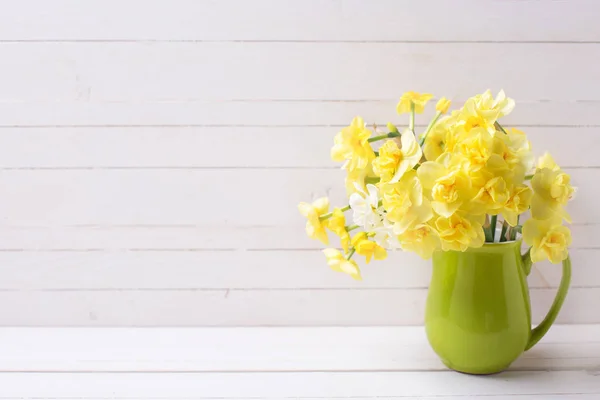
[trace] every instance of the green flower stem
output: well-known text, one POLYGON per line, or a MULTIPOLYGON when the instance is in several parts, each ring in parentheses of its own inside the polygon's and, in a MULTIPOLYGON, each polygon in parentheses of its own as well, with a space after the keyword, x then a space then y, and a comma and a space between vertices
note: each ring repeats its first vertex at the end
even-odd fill
POLYGON ((522 225, 516 225, 516 226, 512 228, 517 233, 522 233, 522 225))
MULTIPOLYGON (((323 221, 328 219, 332 217, 333 213, 334 212, 330 212, 319 216, 319 218, 322 222, 323 221)), ((350 205, 345 206, 340 209, 343 212, 350 210, 350 205)))
POLYGON ((411 102, 411 107, 409 123, 409 128, 414 134, 415 118, 415 106, 414 102, 411 102))
POLYGON ((492 215, 490 221, 491 239, 492 242, 494 242, 496 229, 497 221, 497 215, 492 215))
POLYGON ((527 275, 529 275, 532 266, 531 253, 532 247, 529 247, 525 254, 522 255, 523 263, 524 261, 525 273, 527 275))
POLYGON ((501 131, 505 134, 507 134, 506 130, 496 121, 494 124, 494 125, 497 129, 501 131))
MULTIPOLYGON (((485 242, 493 242, 493 238, 491 232, 491 224, 490 224, 486 227, 484 226, 485 242)), ((487 221, 487 216, 486 219, 487 221)))
POLYGON ((532 174, 528 175, 526 175, 524 179, 526 180, 530 180, 535 176, 532 174))
POLYGON ((425 132, 421 137, 419 141, 419 145, 422 147, 424 143, 426 137, 442 115, 442 112, 438 112, 430 122, 425 132))
POLYGON ((500 242, 503 242, 507 241, 505 236, 506 234, 507 228, 508 230, 508 225, 506 221, 504 221, 502 228, 500 239, 500 242))
POLYGON ((399 132, 390 132, 390 133, 373 137, 368 139, 369 144, 370 143, 381 140, 389 138, 393 138, 401 136, 399 132))
POLYGON ((355 248, 351 248, 349 251, 349 252, 346 258, 348 260, 350 260, 356 251, 356 249, 355 248))
POLYGON ((510 228, 510 232, 509 233, 510 240, 514 240, 516 239, 517 229, 520 226, 518 225, 520 216, 518 214, 517 216, 517 226, 513 227, 510 228))
POLYGON ((356 225, 345 226, 346 231, 349 232, 360 227, 361 226, 354 224, 356 225))
POLYGON ((380 178, 378 177, 366 177, 365 180, 365 184, 375 184, 380 182, 380 178))

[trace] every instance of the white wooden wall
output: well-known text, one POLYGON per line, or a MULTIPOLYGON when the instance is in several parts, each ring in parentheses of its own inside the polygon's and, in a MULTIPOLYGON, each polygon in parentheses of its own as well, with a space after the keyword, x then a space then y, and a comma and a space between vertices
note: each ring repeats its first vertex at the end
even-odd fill
MULTIPOLYGON (((404 90, 428 91, 460 100, 489 88, 505 90, 518 104, 509 121, 529 133, 538 154, 548 149, 571 174, 580 190, 571 210, 574 217, 573 284, 559 322, 566 323, 600 322, 600 208, 597 201, 600 194, 600 4, 594 0, 549 1, 439 0, 222 0, 0 0, 0 325, 89 325, 93 326, 218 325, 396 325, 421 324, 430 268, 413 254, 394 254, 388 261, 363 268, 365 280, 359 284, 326 268, 318 243, 306 239, 296 203, 329 194, 339 204, 343 199, 342 174, 328 158, 333 135, 358 113, 371 122, 407 122, 395 115, 395 103, 404 90)), ((534 319, 539 320, 549 306, 560 276, 559 266, 539 265, 531 277, 534 319)))

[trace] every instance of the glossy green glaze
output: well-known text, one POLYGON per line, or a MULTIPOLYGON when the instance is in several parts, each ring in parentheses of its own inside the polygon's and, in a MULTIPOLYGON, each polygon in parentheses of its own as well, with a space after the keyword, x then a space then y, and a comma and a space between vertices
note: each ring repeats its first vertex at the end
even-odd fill
POLYGON ((563 277, 555 300, 548 315, 538 327, 532 330, 529 295, 526 279, 531 267, 529 255, 520 256, 521 242, 489 243, 478 249, 470 249, 465 252, 436 252, 433 257, 433 270, 426 308, 426 329, 429 342, 442 361, 450 368, 462 372, 474 374, 487 374, 499 372, 505 369, 526 350, 536 344, 552 325, 564 301, 570 281, 571 266, 569 258, 563 262, 563 277))

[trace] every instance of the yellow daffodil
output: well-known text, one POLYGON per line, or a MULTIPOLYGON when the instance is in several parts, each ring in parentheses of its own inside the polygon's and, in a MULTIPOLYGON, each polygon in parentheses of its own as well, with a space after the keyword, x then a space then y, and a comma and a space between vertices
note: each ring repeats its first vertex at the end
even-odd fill
POLYGON ((344 128, 334 137, 334 145, 331 151, 331 158, 335 161, 339 162, 347 160, 344 167, 350 171, 358 169, 364 169, 375 156, 374 152, 368 141, 371 135, 371 131, 366 128, 364 121, 361 117, 355 117, 350 126, 344 128))
POLYGON ((458 251, 464 251, 470 247, 476 248, 482 246, 485 241, 485 236, 482 225, 485 219, 484 215, 477 216, 469 215, 464 215, 461 213, 455 213, 447 218, 440 215, 435 221, 435 228, 439 235, 442 249, 445 251, 451 250, 458 251))
POLYGON ((415 92, 409 91, 402 95, 397 106, 397 110, 398 114, 402 114, 411 112, 411 106, 414 104, 415 113, 422 113, 426 104, 433 96, 432 94, 422 94, 415 92))
POLYGON ((414 226, 425 222, 431 218, 433 214, 430 202, 423 194, 423 189, 421 183, 418 178, 415 170, 409 170, 398 183, 390 184, 381 185, 382 202, 388 220, 394 222, 393 231, 397 235, 414 226))
POLYGON ((338 250, 330 248, 322 250, 326 257, 327 262, 331 269, 338 272, 343 272, 350 275, 353 279, 360 280, 362 279, 359 268, 356 262, 351 260, 347 260, 338 250))
POLYGON ((307 235, 312 239, 317 239, 327 245, 329 242, 326 230, 327 221, 321 221, 320 216, 327 213, 329 208, 329 199, 325 197, 318 199, 311 204, 305 203, 303 202, 298 205, 298 209, 303 216, 307 218, 306 229, 307 235))
POLYGON ((505 205, 510 195, 509 190, 505 181, 502 177, 493 177, 486 182, 473 199, 473 204, 474 208, 469 211, 479 214, 487 213, 493 215, 497 214, 505 205))
POLYGON ((456 144, 460 136, 459 129, 456 124, 456 111, 454 111, 451 116, 442 117, 434 126, 425 138, 423 148, 423 153, 427 161, 435 161, 445 152, 453 152, 456 144))
POLYGON ((438 233, 430 226, 426 224, 420 224, 411 229, 404 232, 398 238, 401 244, 402 249, 406 251, 412 251, 418 254, 422 259, 429 259, 435 251, 439 249, 441 245, 438 233))
POLYGON ((437 102, 436 106, 436 110, 441 113, 443 114, 447 113, 448 110, 451 104, 451 101, 448 99, 444 97, 443 97, 437 102))
POLYGON ((379 176, 382 182, 390 182, 394 177, 402 156, 402 152, 394 140, 387 140, 379 149, 379 154, 372 163, 374 173, 379 176))
POLYGON ((549 153, 545 153, 542 157, 539 158, 537 165, 537 169, 542 169, 546 168, 552 170, 552 171, 556 171, 560 170, 560 168, 556 163, 553 158, 549 153))
POLYGON ((514 109, 515 103, 513 99, 507 98, 503 90, 500 91, 495 98, 492 95, 490 90, 488 90, 482 94, 474 96, 474 99, 476 99, 479 109, 483 112, 493 112, 498 114, 498 117, 502 117, 508 115, 514 109))
POLYGON ((506 97, 503 91, 499 92, 495 99, 492 96, 489 90, 484 93, 473 97, 467 100, 460 114, 461 123, 467 131, 477 127, 485 129, 492 136, 496 129, 494 125, 498 118, 510 113, 514 107, 514 101, 506 97))
POLYGON ((491 136, 495 131, 494 124, 498 117, 498 113, 486 113, 482 112, 477 108, 477 104, 474 100, 470 99, 465 104, 460 114, 460 123, 467 132, 474 128, 481 128, 487 131, 491 136))
POLYGON ((572 222, 570 216, 563 208, 574 195, 575 190, 570 183, 570 176, 561 170, 557 169, 542 168, 537 170, 533 177, 531 183, 534 193, 531 203, 531 210, 533 218, 542 220, 555 216, 559 216, 563 218, 568 222, 572 222))
MULTIPOLYGON (((471 174, 474 179, 481 183, 482 181, 477 178, 484 178, 483 185, 491 175, 491 177, 502 177, 508 186, 510 187, 516 184, 521 184, 522 180, 516 179, 515 171, 510 169, 505 161, 500 158, 497 154, 492 154, 488 160, 485 167, 478 171, 471 174)), ((479 189, 482 187, 474 183, 479 189)))
POLYGON ((474 128, 469 131, 464 133, 456 145, 455 152, 460 153, 464 160, 468 163, 468 167, 473 171, 477 171, 485 166, 492 152, 493 139, 484 128, 474 128))
POLYGON ((515 103, 513 99, 506 97, 505 92, 501 89, 492 102, 491 97, 491 93, 488 89, 489 97, 484 101, 488 102, 484 105, 491 109, 496 109, 500 111, 499 116, 502 117, 507 115, 511 113, 515 107, 515 103))
POLYGON ((445 146, 445 151, 449 152, 453 152, 456 144, 465 134, 465 129, 461 124, 459 119, 461 111, 459 110, 454 110, 448 115, 441 118, 436 125, 437 126, 444 124, 447 132, 445 146))
POLYGON ((435 161, 445 150, 445 143, 447 136, 449 128, 447 124, 448 118, 444 118, 439 121, 426 136, 424 141, 423 148, 423 153, 426 160, 431 161, 435 161))
POLYGON ((444 155, 445 160, 438 160, 441 162, 426 162, 421 165, 417 171, 420 180, 427 196, 432 200, 431 204, 434 211, 439 214, 445 217, 449 217, 474 196, 473 189, 470 178, 465 169, 460 166, 453 166, 448 161, 450 158, 448 154, 444 155))
POLYGON ((374 173, 381 178, 381 183, 395 183, 409 170, 419 163, 422 156, 422 151, 416 140, 414 135, 409 131, 405 131, 401 136, 401 149, 394 140, 388 140, 383 144, 379 150, 379 155, 372 163, 374 173))
POLYGON ((528 210, 530 205, 533 194, 532 190, 528 186, 520 185, 512 189, 510 196, 502 208, 501 213, 504 219, 509 225, 515 227, 518 223, 518 216, 528 210))
POLYGON ((511 151, 511 155, 505 155, 505 158, 510 166, 520 165, 528 173, 533 167, 535 162, 531 148, 531 144, 524 132, 512 127, 504 137, 506 145, 511 151))
MULTIPOLYGON (((469 168, 463 164, 463 169, 470 179, 471 189, 470 194, 471 192, 473 197, 471 200, 475 201, 478 196, 485 196, 485 193, 482 193, 482 189, 486 192, 493 187, 496 191, 499 188, 494 187, 494 183, 501 184, 501 182, 489 182, 495 177, 502 177, 506 183, 506 186, 510 186, 502 174, 495 174, 487 168, 479 169, 475 171, 469 168), (486 189, 486 184, 488 186, 486 189)), ((477 203, 477 207, 481 208, 481 204, 477 203)), ((466 209, 471 209, 467 207, 466 209)), ((475 207, 474 205, 471 206, 475 207)))
POLYGON ((327 227, 339 237, 340 237, 342 247, 345 253, 349 253, 348 252, 350 241, 350 236, 346 228, 346 220, 343 212, 338 208, 334 208, 332 215, 327 222, 327 227))
POLYGON ((453 214, 470 196, 461 196, 461 189, 469 189, 469 181, 468 176, 460 169, 458 169, 436 179, 431 191, 433 200, 432 205, 433 209, 438 213, 447 217, 453 214))
POLYGON ((568 247, 572 242, 570 230, 566 227, 561 225, 562 219, 553 217, 548 219, 543 220, 531 219, 527 220, 523 226, 523 239, 528 245, 532 246, 530 255, 533 262, 538 262, 546 259, 553 263, 559 263, 568 257, 568 247))
POLYGON ((513 128, 506 133, 497 131, 494 135, 493 142, 492 153, 488 162, 488 167, 498 170, 504 170, 509 172, 511 183, 518 185, 522 183, 526 174, 534 167, 534 160, 530 143, 523 132, 513 128))
POLYGON ((345 184, 347 195, 349 196, 358 191, 366 191, 367 178, 377 178, 373 171, 372 166, 372 162, 369 162, 365 168, 356 169, 352 170, 347 170, 347 174, 345 180, 345 184))
POLYGON ((376 260, 382 260, 387 257, 387 253, 385 249, 375 242, 368 239, 366 232, 359 232, 353 237, 351 242, 353 246, 357 253, 361 255, 366 257, 366 263, 369 263, 372 257, 376 260))
POLYGON ((347 273, 356 279, 361 279, 360 269, 352 257, 356 253, 365 257, 366 261, 386 259, 388 250, 401 249, 414 252, 427 260, 437 251, 461 251, 482 246, 486 240, 514 240, 515 233, 522 230, 525 242, 531 245, 530 255, 533 261, 548 259, 555 263, 565 259, 571 239, 570 231, 560 223, 572 220, 564 208, 575 193, 570 176, 557 165, 550 155, 546 154, 535 163, 527 136, 520 130, 501 126, 499 119, 512 111, 515 103, 501 91, 494 97, 489 90, 468 99, 461 109, 450 111, 451 101, 443 97, 437 101, 435 115, 419 137, 415 138, 415 113, 422 113, 433 95, 413 92, 404 92, 397 106, 398 114, 410 113, 408 129, 401 134, 395 125, 388 123, 387 128, 368 130, 362 118, 358 117, 336 134, 331 154, 332 159, 344 163, 348 206, 328 213, 329 200, 323 197, 311 204, 301 203, 298 210, 306 217, 306 232, 309 237, 328 243, 328 230, 339 237, 343 251, 330 248, 323 250, 331 269, 347 273), (510 227, 506 235, 493 235, 499 220, 510 227), (519 217, 530 211, 532 218, 520 228, 519 217), (363 231, 352 236, 348 229, 363 231), (373 149, 369 140, 379 143, 373 149))

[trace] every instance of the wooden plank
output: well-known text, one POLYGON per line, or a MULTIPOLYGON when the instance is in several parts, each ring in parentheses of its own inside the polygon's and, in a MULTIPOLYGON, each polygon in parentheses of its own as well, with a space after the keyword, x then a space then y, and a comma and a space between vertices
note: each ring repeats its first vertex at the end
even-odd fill
MULTIPOLYGON (((80 373, 76 374, 54 373, 22 373, 0 374, 4 397, 63 398, 180 399, 231 399, 266 398, 270 399, 343 398, 405 398, 415 399, 447 397, 453 399, 470 399, 482 396, 493 396, 500 399, 519 399, 518 395, 540 397, 578 394, 599 395, 600 375, 584 371, 562 371, 552 372, 530 371, 516 371, 488 377, 480 377, 450 372, 391 372, 325 373, 263 373, 259 374, 245 373, 162 373, 130 373, 126 374, 110 373, 80 373)), ((570 397, 554 397, 564 399, 570 397)))
POLYGON ((365 2, 356 0, 294 1, 261 0, 250 3, 238 0, 214 1, 181 0, 145 2, 141 0, 79 2, 75 0, 35 1, 27 0, 14 3, 3 1, 5 12, 0 37, 5 40, 256 40, 363 41, 367 40, 386 41, 600 41, 600 32, 594 18, 600 9, 593 0, 556 1, 547 3, 533 2, 511 2, 460 0, 449 3, 442 0, 430 0, 418 2, 383 0, 365 2))
MULTIPOLYGON (((390 254, 387 260, 368 265, 359 260, 363 274, 363 281, 358 282, 327 268, 322 251, 271 251, 155 251, 151 249, 146 251, 126 251, 0 252, 0 291, 58 290, 89 290, 220 289, 377 289, 428 288, 431 270, 431 261, 426 261, 411 253, 395 252, 390 254)), ((575 270, 571 284, 572 288, 600 288, 600 272, 597 266, 600 250, 582 250, 574 249, 571 256, 575 270)), ((561 278, 561 266, 545 263, 536 264, 529 278, 529 286, 535 288, 556 288, 561 278)))
POLYGON ((117 101, 146 102, 187 100, 276 99, 333 99, 342 100, 394 98, 406 90, 434 91, 436 95, 457 98, 465 98, 488 88, 496 90, 503 88, 513 97, 522 101, 550 99, 585 100, 600 100, 598 91, 590 90, 590 82, 594 82, 598 74, 594 64, 600 56, 600 44, 498 43, 452 43, 441 45, 417 43, 260 43, 227 42, 151 43, 30 43, 26 45, 18 43, 0 43, 0 48, 5 60, 0 67, 1 102, 117 101), (516 72, 512 63, 499 62, 499 60, 517 60, 532 72, 524 85, 522 72, 516 72), (468 76, 470 79, 448 79, 449 76, 468 76), (577 65, 576 73, 564 73, 571 70, 577 65), (302 79, 303 85, 297 85, 298 77, 302 79), (344 62, 358 58, 359 62, 344 62))
MULTIPOLYGON (((329 194, 333 206, 347 204, 343 181, 344 171, 333 169, 288 170, 284 169, 251 170, 247 169, 167 170, 93 170, 4 170, 0 176, 0 208, 4 214, 2 225, 6 227, 48 227, 112 225, 198 225, 205 228, 216 227, 222 228, 244 226, 301 226, 303 218, 299 215, 296 206, 300 201, 308 201, 329 194)), ((593 206, 600 191, 600 187, 589 184, 598 180, 600 169, 569 169, 574 185, 581 187, 569 208, 575 223, 600 223, 600 210, 593 206)))
MULTIPOLYGON (((283 289, 251 290, 205 290, 201 289, 153 290, 130 290, 0 291, 0 302, 9 306, 0 308, 0 326, 7 326, 237 326, 321 326, 422 325, 427 290, 423 289, 325 289, 287 290, 283 289)), ((600 302, 600 288, 572 288, 556 322, 567 324, 597 323, 598 312, 588 305, 600 302)), ((545 316, 555 295, 555 289, 531 289, 533 322, 538 322, 545 316)))
MULTIPOLYGON (((560 394, 558 395, 544 395, 544 399, 553 400, 595 400, 597 395, 593 394, 560 394)), ((530 400, 532 395, 510 395, 498 395, 494 396, 494 400, 530 400)), ((211 400, 256 400, 256 398, 238 397, 224 398, 226 397, 194 397, 194 399, 211 400)), ((472 400, 474 396, 468 395, 465 396, 460 395, 456 396, 443 396, 446 398, 454 400, 472 400)), ((419 396, 412 399, 425 400, 439 400, 439 396, 429 397, 431 396, 419 396)), ((141 399, 145 400, 150 399, 147 397, 130 397, 124 398, 110 397, 111 400, 141 399)), ((294 399, 311 400, 323 400, 323 397, 294 397, 294 399)), ((160 398, 153 397, 152 399, 163 399, 167 400, 176 399, 183 399, 188 400, 189 396, 179 397, 170 397, 160 398)), ((406 399, 406 397, 386 396, 385 399, 396 400, 406 399)), ((270 400, 288 400, 290 397, 269 397, 270 400)), ((57 397, 53 397, 52 400, 70 400, 73 398, 57 397)), ((367 397, 360 397, 366 400, 377 400, 382 397, 367 397)), ((21 400, 21 397, 15 398, 0 398, 3 400, 21 400)), ((355 397, 338 397, 338 399, 352 399, 355 397)), ((106 384, 101 381, 96 384, 106 384)))
MULTIPOLYGON (((329 159, 333 138, 340 128, 332 127, 158 127, 147 128, 135 127, 129 128, 14 128, 0 129, 0 168, 188 168, 248 167, 252 168, 297 167, 307 168, 340 166, 329 159), (60 151, 46 151, 50 148, 56 148, 60 151)), ((600 136, 595 128, 549 127, 524 128, 537 155, 549 151, 563 167, 600 167, 600 161, 596 150, 600 144, 600 136)))
MULTIPOLYGON (((596 400, 596 394, 558 394, 554 395, 543 395, 544 399, 553 400, 596 400)), ((506 395, 495 395, 493 400, 531 400, 531 395, 517 395, 510 394, 506 395)), ((443 398, 455 400, 471 400, 475 397, 471 395, 460 395, 456 396, 452 395, 448 396, 443 395, 443 398)), ((421 396, 417 397, 413 397, 413 399, 424 400, 439 400, 440 396, 421 396)), ((385 399, 396 400, 402 400, 407 398, 405 396, 399 397, 394 396, 388 397, 386 395, 385 399)), ((361 399, 372 400, 377 400, 382 397, 361 397, 361 399)), ((312 397, 314 398, 302 398, 300 399, 321 400, 323 398, 312 397)), ((237 398, 234 400, 255 400, 253 399, 249 399, 237 398)), ((222 400, 218 398, 207 399, 210 400, 222 400)), ((282 398, 279 400, 286 400, 288 399, 282 398)), ((348 397, 348 399, 352 399, 354 397, 348 397)))
MULTIPOLYGON (((354 116, 361 115, 370 123, 376 122, 382 125, 390 121, 404 125, 408 122, 407 116, 396 116, 395 109, 400 93, 409 87, 401 87, 386 94, 384 99, 375 100, 362 99, 342 100, 329 97, 324 100, 311 99, 293 100, 276 99, 219 101, 193 100, 152 101, 148 100, 109 102, 90 99, 30 102, 0 102, 0 127, 31 126, 67 127, 78 128, 84 126, 104 127, 109 126, 121 129, 124 135, 131 125, 144 127, 157 126, 185 127, 190 126, 210 128, 223 127, 273 127, 278 128, 293 127, 336 126, 332 130, 348 125, 354 116)), ((561 126, 565 127, 598 126, 597 111, 599 102, 591 100, 582 101, 570 100, 561 97, 545 100, 531 100, 516 98, 517 106, 513 112, 502 121, 509 125, 520 126, 524 128, 531 126, 561 126)), ((432 114, 432 106, 416 119, 417 126, 426 126, 432 114)), ((459 107, 466 97, 454 99, 455 107, 459 107)))
MULTIPOLYGON (((325 247, 322 243, 309 239, 305 233, 305 222, 300 219, 291 224, 261 225, 216 224, 178 224, 154 225, 149 224, 123 225, 99 224, 67 226, 0 226, 0 251, 68 252, 75 251, 151 251, 248 251, 271 250, 281 251, 292 250, 318 250, 325 247)), ((596 239, 600 234, 600 224, 570 224, 573 238, 572 249, 595 249, 599 247, 596 239)), ((330 233, 330 245, 340 248, 339 239, 330 233)))
MULTIPOLYGON (((264 372, 269 371, 310 372, 345 371, 349 372, 388 371, 443 371, 447 370, 430 347, 423 327, 311 327, 307 328, 115 328, 6 328, 0 331, 2 358, 0 362, 0 371, 37 372, 84 371, 109 372, 264 372)), ((600 333, 599 325, 558 325, 553 327, 540 343, 524 354, 509 368, 514 371, 592 369, 600 367, 600 344, 597 340, 600 333)))

